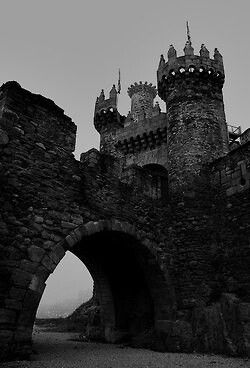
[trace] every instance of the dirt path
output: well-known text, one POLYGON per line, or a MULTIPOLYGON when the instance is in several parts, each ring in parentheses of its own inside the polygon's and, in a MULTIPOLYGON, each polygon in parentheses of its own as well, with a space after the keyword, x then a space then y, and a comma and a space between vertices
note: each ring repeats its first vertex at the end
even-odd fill
POLYGON ((108 344, 79 342, 68 340, 77 336, 76 334, 48 332, 44 332, 37 328, 34 333, 34 349, 38 352, 32 356, 32 361, 16 362, 11 362, 2 364, 1 368, 98 368, 173 368, 177 367, 192 368, 198 367, 201 368, 211 367, 216 368, 236 368, 243 367, 250 368, 250 360, 234 358, 228 358, 212 355, 188 354, 160 353, 142 349, 125 348, 121 346, 108 344))

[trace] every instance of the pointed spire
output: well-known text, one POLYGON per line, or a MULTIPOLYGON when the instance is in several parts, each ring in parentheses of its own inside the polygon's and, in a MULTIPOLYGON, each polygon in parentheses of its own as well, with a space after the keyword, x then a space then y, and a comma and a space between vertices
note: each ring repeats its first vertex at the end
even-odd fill
POLYGON ((161 54, 158 68, 159 69, 163 68, 165 64, 165 59, 163 55, 164 54, 161 54))
POLYGON ((111 91, 110 89, 109 97, 112 98, 116 98, 117 94, 117 93, 115 85, 113 85, 111 91))
POLYGON ((119 69, 118 83, 117 88, 117 93, 120 94, 121 90, 121 78, 120 67, 119 69))
POLYGON ((187 41, 191 46, 191 39, 189 25, 188 21, 186 21, 187 33, 187 41))
POLYGON ((102 88, 98 101, 101 102, 105 100, 105 96, 104 91, 102 88))
POLYGON ((168 59, 169 61, 175 59, 177 57, 177 53, 173 45, 171 44, 168 51, 168 59))
POLYGON ((194 48, 193 50, 191 39, 189 25, 187 20, 186 24, 187 30, 187 39, 184 49, 184 53, 186 56, 190 56, 194 55, 194 48))
POLYGON ((183 50, 184 50, 184 54, 187 56, 193 56, 194 54, 194 49, 191 44, 191 42, 187 41, 183 50))
POLYGON ((205 58, 209 58, 209 52, 205 45, 203 43, 201 46, 200 52, 200 56, 205 58))
POLYGON ((218 61, 222 61, 222 56, 218 50, 219 49, 215 48, 214 53, 214 59, 218 61))

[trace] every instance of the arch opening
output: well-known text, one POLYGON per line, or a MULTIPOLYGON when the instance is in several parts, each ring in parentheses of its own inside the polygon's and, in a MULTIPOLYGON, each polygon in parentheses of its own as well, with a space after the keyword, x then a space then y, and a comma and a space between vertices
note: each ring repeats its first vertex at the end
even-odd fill
POLYGON ((91 273, 94 280, 95 286, 96 296, 101 308, 101 321, 103 329, 103 333, 105 341, 114 342, 131 338, 148 329, 153 328, 155 312, 153 298, 145 269, 145 265, 147 261, 145 254, 141 254, 139 242, 131 236, 119 232, 109 231, 105 231, 100 233, 89 236, 77 244, 74 249, 74 254, 84 261, 91 273))
POLYGON ((78 306, 92 298, 93 292, 93 280, 87 268, 82 261, 71 252, 67 251, 65 255, 57 266, 53 273, 51 273, 46 282, 46 287, 44 291, 37 310, 36 319, 64 318, 70 315, 78 306))
MULTIPOLYGON (((51 259, 58 257, 57 265, 66 253, 61 251, 63 246, 81 260, 88 269, 94 281, 94 287, 99 314, 94 322, 98 321, 99 325, 88 325, 89 337, 114 343, 123 341, 132 342, 146 332, 154 331, 162 320, 170 320, 175 317, 175 301, 173 289, 164 266, 156 255, 156 245, 147 238, 145 233, 138 232, 128 223, 115 220, 102 220, 98 222, 90 222, 72 231, 66 238, 63 244, 55 248, 54 255, 52 250, 51 259), (69 236, 73 238, 70 246, 69 236), (95 336, 98 329, 99 336, 95 336), (59 251, 62 256, 57 256, 59 251)), ((24 339, 19 343, 20 347, 29 344, 37 309, 44 290, 44 285, 49 275, 48 269, 43 271, 39 266, 39 273, 33 276, 32 282, 29 287, 29 294, 26 298, 29 303, 29 316, 25 308, 21 313, 16 326, 17 331, 21 328, 25 333, 24 339), (26 317, 25 327, 23 321, 26 317)), ((55 267, 51 268, 50 274, 54 271, 55 267)))

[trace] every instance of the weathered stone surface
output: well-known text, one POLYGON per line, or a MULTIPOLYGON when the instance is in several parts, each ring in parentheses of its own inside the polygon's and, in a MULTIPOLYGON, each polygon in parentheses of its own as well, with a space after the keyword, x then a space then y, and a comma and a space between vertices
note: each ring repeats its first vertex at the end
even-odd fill
POLYGON ((13 326, 15 322, 16 314, 16 312, 11 309, 7 309, 1 308, 0 311, 0 325, 5 327, 3 328, 6 329, 9 325, 13 326))
POLYGON ((250 143, 245 135, 238 147, 228 152, 228 135, 226 130, 222 90, 224 75, 222 60, 218 52, 214 60, 207 57, 205 65, 201 56, 187 55, 179 59, 173 51, 169 54, 173 69, 162 58, 158 73, 158 92, 167 104, 167 112, 163 113, 153 103, 152 87, 145 83, 135 84, 131 91, 133 107, 127 118, 120 115, 116 107, 116 90, 112 88, 110 98, 105 100, 103 92, 97 100, 94 123, 101 136, 100 152, 94 149, 82 154, 80 162, 75 159, 72 153, 75 143, 76 125, 52 101, 24 90, 16 82, 8 82, 0 88, 0 105, 4 115, 0 119, 0 129, 5 132, 0 145, 1 164, 0 199, 0 299, 3 323, 1 327, 6 338, 0 347, 5 355, 28 353, 35 314, 47 280, 68 249, 84 262, 95 280, 96 296, 100 318, 89 326, 91 331, 100 331, 112 342, 125 339, 142 344, 143 337, 147 340, 144 346, 154 348, 160 343, 161 350, 214 352, 235 355, 249 355, 250 254, 249 247, 250 230, 249 201, 250 175, 250 143), (141 104, 140 99, 146 103, 146 113, 141 104))
POLYGON ((31 279, 31 274, 28 272, 24 271, 21 269, 14 269, 12 276, 13 284, 18 287, 25 288, 29 283, 31 279))
POLYGON ((61 224, 62 228, 70 229, 74 229, 77 225, 74 223, 69 222, 65 221, 62 221, 61 224))
POLYGON ((9 138, 6 132, 2 129, 0 129, 0 145, 4 145, 8 144, 9 140, 9 138))
POLYGON ((26 289, 14 287, 13 286, 10 290, 10 297, 18 301, 18 300, 22 300, 26 292, 26 289))
POLYGON ((192 352, 193 350, 193 340, 192 327, 190 323, 183 321, 179 320, 175 321, 170 321, 158 320, 155 327, 158 335, 164 347, 170 351, 179 352, 177 351, 192 352))
POLYGON ((35 262, 40 262, 43 257, 45 253, 44 249, 40 248, 41 247, 33 246, 33 245, 29 248, 28 249, 28 254, 30 259, 35 262))

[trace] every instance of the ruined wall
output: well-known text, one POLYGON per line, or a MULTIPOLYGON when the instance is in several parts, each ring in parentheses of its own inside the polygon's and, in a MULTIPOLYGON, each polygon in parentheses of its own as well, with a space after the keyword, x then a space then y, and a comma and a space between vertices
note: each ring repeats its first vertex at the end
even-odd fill
MULTIPOLYGON (((72 138, 75 133, 75 124, 49 101, 41 96, 33 95, 15 83, 9 83, 1 88, 3 98, 6 102, 2 107, 0 139, 1 159, 1 197, 0 202, 1 210, 0 229, 1 239, 0 248, 1 256, 0 271, 1 275, 0 284, 1 295, 0 302, 0 318, 2 355, 17 354, 24 356, 29 353, 34 318, 47 278, 64 255, 69 243, 64 241, 71 232, 84 224, 92 221, 117 219, 135 225, 140 239, 146 239, 150 248, 150 241, 158 238, 162 232, 157 232, 162 205, 153 206, 151 197, 143 195, 136 185, 131 186, 118 180, 114 159, 109 156, 99 156, 93 168, 91 154, 81 163, 75 160, 71 152, 74 146, 72 138), (30 110, 31 114, 26 113, 30 110)), ((163 252, 162 248, 152 244, 152 251, 161 260, 163 252)))
MULTIPOLYGON (((92 245, 91 241, 100 242, 103 235, 114 234, 119 244, 132 243, 135 247, 137 256, 148 271, 149 285, 155 305, 155 325, 158 349, 161 343, 164 350, 181 351, 213 351, 234 354, 249 354, 247 337, 249 301, 249 143, 210 165, 205 166, 189 191, 177 197, 165 196, 155 182, 154 177, 143 168, 128 164, 122 171, 120 158, 94 149, 82 154, 80 162, 75 160, 73 154, 76 126, 52 101, 30 93, 14 82, 9 82, 0 89, 2 112, 0 120, 1 188, 0 247, 0 335, 2 358, 12 354, 24 356, 30 353, 31 334, 36 311, 45 286, 46 280, 68 249, 81 255, 81 243, 92 245), (151 255, 148 259, 144 253, 151 255)), ((110 291, 104 278, 93 271, 106 298, 110 302, 110 291)), ((141 166, 148 161, 134 150, 135 162, 141 166)), ((164 114, 160 120, 144 121, 146 129, 150 129, 150 124, 164 124, 164 114)), ((164 164, 165 156, 159 149, 159 163, 164 164)), ((110 331, 105 331, 110 341, 114 338, 110 331)), ((104 305, 107 319, 111 309, 104 305)), ((145 153, 151 154, 153 150, 145 149, 145 153)), ((88 265, 94 269, 94 262, 88 265)), ((143 125, 132 129, 142 129, 143 125)), ((112 119, 105 122, 112 124, 112 119)))

